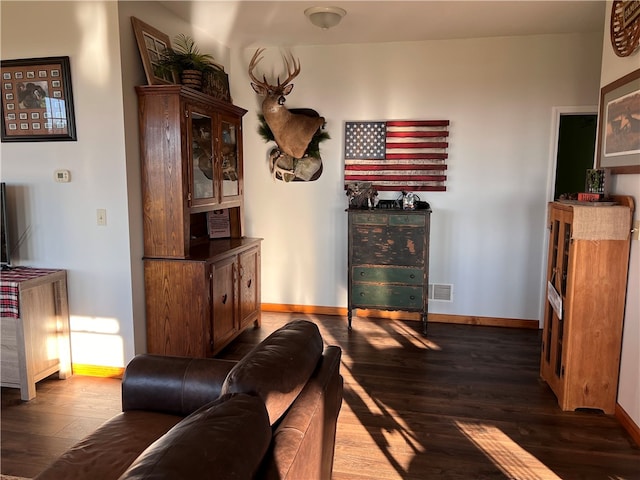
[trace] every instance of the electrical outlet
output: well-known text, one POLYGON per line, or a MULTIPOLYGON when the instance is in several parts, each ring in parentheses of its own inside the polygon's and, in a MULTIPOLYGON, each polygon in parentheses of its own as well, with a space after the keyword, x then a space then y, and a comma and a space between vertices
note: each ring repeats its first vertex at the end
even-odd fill
POLYGON ((631 239, 634 240, 639 240, 640 238, 640 220, 634 220, 633 225, 631 233, 631 239))
POLYGON ((107 226, 106 210, 107 209, 97 209, 97 225, 100 226, 107 226))

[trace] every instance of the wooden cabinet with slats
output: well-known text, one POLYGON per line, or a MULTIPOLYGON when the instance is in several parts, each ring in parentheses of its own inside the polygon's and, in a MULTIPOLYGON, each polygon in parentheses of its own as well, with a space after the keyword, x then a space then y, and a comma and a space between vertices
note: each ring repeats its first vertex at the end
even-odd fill
POLYGON ((243 217, 244 213, 242 143, 242 118, 247 110, 179 85, 136 86, 139 105, 144 241, 147 347, 148 353, 202 357, 213 356, 251 324, 260 325, 260 239, 244 237, 243 217), (212 212, 228 212, 228 233, 221 238, 211 238, 212 212))
POLYGON ((549 232, 549 248, 547 274, 547 295, 542 343, 540 374, 556 395, 560 406, 564 410, 583 408, 599 409, 608 414, 614 413, 617 395, 621 342, 628 268, 633 201, 631 197, 616 197, 618 205, 590 205, 554 202, 549 204, 548 222, 549 232))

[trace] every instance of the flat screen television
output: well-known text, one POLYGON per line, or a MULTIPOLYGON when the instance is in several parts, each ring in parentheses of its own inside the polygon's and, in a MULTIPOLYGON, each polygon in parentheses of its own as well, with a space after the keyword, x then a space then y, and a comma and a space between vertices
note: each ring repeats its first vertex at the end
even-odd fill
POLYGON ((1 253, 1 257, 0 262, 2 269, 10 268, 11 263, 8 224, 6 194, 6 184, 2 181, 0 184, 0 235, 1 239, 0 243, 1 253))

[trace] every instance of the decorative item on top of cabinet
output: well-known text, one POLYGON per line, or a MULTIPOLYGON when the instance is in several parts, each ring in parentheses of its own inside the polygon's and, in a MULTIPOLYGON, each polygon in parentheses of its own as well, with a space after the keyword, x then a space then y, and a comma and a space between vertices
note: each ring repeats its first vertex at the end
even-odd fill
POLYGON ((260 239, 243 237, 243 201, 242 118, 247 110, 179 85, 136 86, 139 102, 143 211, 145 279, 147 326, 147 349, 149 353, 204 357, 214 355, 250 324, 260 325, 260 239), (220 239, 220 229, 212 228, 212 212, 224 210, 229 219, 228 234, 220 239))
POLYGON ((167 70, 173 72, 176 78, 180 79, 180 83, 193 89, 201 91, 203 83, 203 76, 215 70, 222 70, 221 66, 215 63, 212 55, 200 52, 194 41, 190 36, 183 34, 179 34, 174 39, 174 46, 168 45, 160 54, 160 58, 158 62, 158 67, 160 71, 167 70))
POLYGON ((352 310, 359 309, 396 310, 414 312, 421 312, 422 329, 425 336, 427 330, 428 298, 429 235, 431 209, 426 209, 407 211, 401 209, 369 210, 348 209, 348 329, 352 328, 352 310))
POLYGON ((596 202, 582 204, 555 202, 549 203, 549 222, 550 236, 547 275, 547 298, 542 343, 540 374, 556 395, 560 406, 564 410, 583 408, 599 409, 608 414, 614 413, 617 394, 620 356, 629 256, 631 222, 634 206, 633 198, 626 196, 612 197, 619 205, 602 205, 596 202))

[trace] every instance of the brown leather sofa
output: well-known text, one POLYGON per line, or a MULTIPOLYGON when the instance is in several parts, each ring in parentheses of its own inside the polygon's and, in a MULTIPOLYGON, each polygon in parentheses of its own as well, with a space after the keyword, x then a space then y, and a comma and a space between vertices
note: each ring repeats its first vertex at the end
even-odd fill
POLYGON ((85 479, 89 480, 124 479, 128 480, 183 479, 282 479, 297 480, 330 479, 332 470, 337 419, 342 400, 343 380, 339 372, 341 349, 335 346, 324 346, 317 326, 310 321, 296 320, 275 331, 238 362, 224 360, 142 355, 135 357, 126 368, 122 384, 122 411, 65 453, 36 478, 40 480, 85 479))

